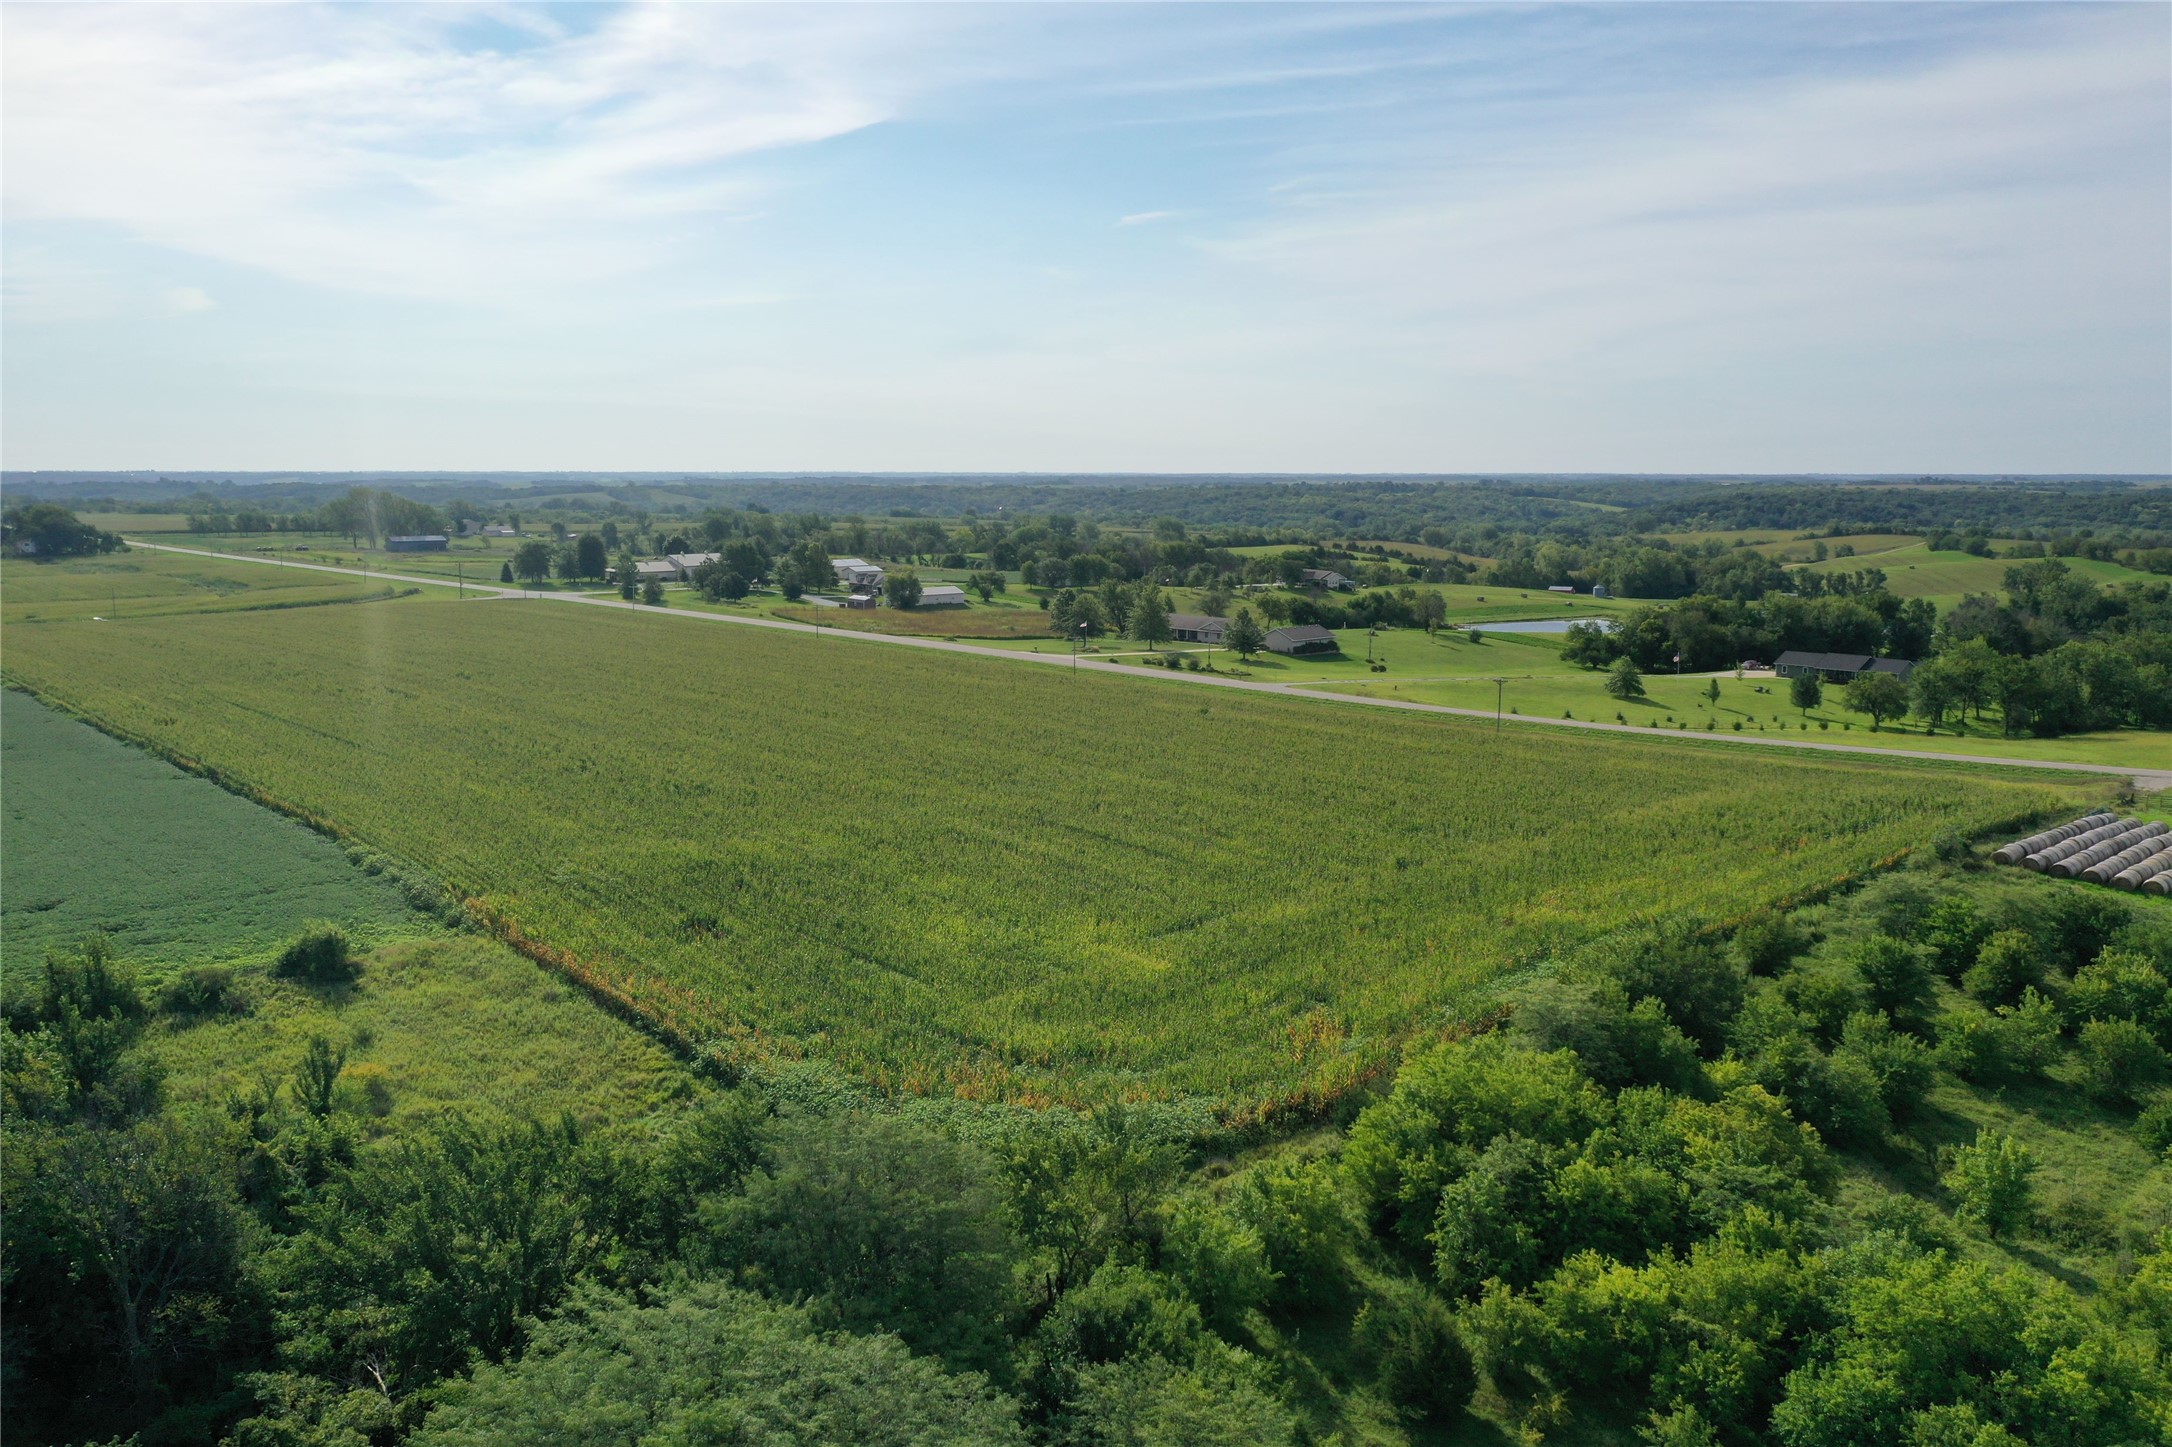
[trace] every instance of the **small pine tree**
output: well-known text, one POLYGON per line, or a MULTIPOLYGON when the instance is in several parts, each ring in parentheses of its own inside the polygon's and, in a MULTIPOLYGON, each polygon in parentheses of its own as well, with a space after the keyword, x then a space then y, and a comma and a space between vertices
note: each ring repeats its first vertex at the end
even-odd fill
POLYGON ((1265 646, 1265 633, 1248 608, 1240 607, 1225 631, 1223 641, 1225 646, 1239 654, 1240 658, 1247 661, 1265 646))
POLYGON ((500 582, 511 585, 516 581, 510 561, 506 561, 501 566, 500 582))

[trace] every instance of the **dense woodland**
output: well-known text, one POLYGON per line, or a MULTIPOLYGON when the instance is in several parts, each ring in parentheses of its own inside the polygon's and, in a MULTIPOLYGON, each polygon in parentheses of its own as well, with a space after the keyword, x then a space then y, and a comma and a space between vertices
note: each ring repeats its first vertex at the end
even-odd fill
MULTIPOLYGON (((619 1128, 454 1114, 375 1139, 372 1077, 343 1070, 348 1042, 318 1038, 215 1108, 176 1108, 139 1043, 145 1032, 252 1006, 250 978, 200 967, 149 993, 99 939, 57 955, 5 1024, 7 1414, 10 1439, 283 1444, 666 1441, 1133 1444, 1404 1440, 1478 1410, 1537 1439, 1570 1422, 1616 1422, 1623 1439, 1669 1444, 2145 1444, 2172 1435, 2172 1224, 2045 1177, 2020 1131, 1957 1137, 1938 1091, 1987 1096, 2172 1150, 2172 917, 2101 889, 1990 877, 1958 839, 1931 860, 1829 902, 1713 928, 1689 921, 1631 929, 1539 971, 1490 1012, 1411 1050, 1396 1077, 1299 1142, 1224 1136, 1195 1107, 1139 1102, 1082 1114, 876 1097, 816 1068, 710 1084, 668 1119, 619 1128), (2045 1266, 2047 1247, 2102 1263, 2080 1293, 2045 1266)), ((297 937, 275 969, 331 989, 361 968, 335 930, 297 937)))

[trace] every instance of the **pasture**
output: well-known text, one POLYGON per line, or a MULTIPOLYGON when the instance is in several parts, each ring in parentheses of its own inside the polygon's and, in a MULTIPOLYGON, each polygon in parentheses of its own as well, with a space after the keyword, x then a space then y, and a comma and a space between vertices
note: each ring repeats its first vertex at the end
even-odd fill
MULTIPOLYGON (((2027 559, 1983 558, 1957 551, 1932 552, 1919 542, 1866 557, 1836 558, 1804 565, 1806 572, 1848 572, 1874 567, 1886 573, 1888 591, 1901 598, 1927 597, 1944 612, 1970 593, 2002 594, 2006 571, 2027 559)), ((2061 560, 2073 574, 2103 585, 2119 582, 2147 581, 2154 576, 2116 563, 2081 558, 2066 558, 2061 560)))
MULTIPOLYGON (((358 870, 337 843, 11 690, 0 692, 0 931, 11 989, 28 978, 47 946, 69 946, 92 929, 107 932, 123 955, 138 958, 154 975, 172 967, 268 950, 311 918, 335 919, 366 939, 427 928, 392 880, 358 870)), ((29 629, 10 634, 11 653, 29 629)))
POLYGON ((1948 828, 1972 831, 2101 795, 2105 784, 1774 754, 1770 757, 1327 706, 830 639, 553 605, 412 603, 43 628, 11 638, 8 673, 446 880, 511 939, 720 1055, 823 1055, 888 1086, 1033 1100, 1192 1093, 1254 1101, 1337 1093, 1509 973, 1595 932, 1665 909, 1728 919, 1876 865, 1948 828))

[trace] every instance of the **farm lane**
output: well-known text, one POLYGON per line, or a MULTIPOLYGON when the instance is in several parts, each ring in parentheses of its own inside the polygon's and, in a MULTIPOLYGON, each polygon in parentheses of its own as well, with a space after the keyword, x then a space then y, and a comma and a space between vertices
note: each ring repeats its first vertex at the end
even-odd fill
MULTIPOLYGON (((1809 740, 1723 737, 1591 720, 1557 719, 1518 715, 1514 723, 1635 735, 1724 747, 1790 748, 1835 753, 2128 777, 2145 792, 2172 789, 2172 772, 2096 764, 2013 759, 1957 753, 1843 744, 1809 740)), ((617 598, 553 592, 527 592, 518 587, 470 582, 464 585, 484 600, 501 599, 560 602, 633 611, 641 614, 816 634, 829 638, 964 653, 983 657, 1075 668, 1080 665, 1068 655, 1008 650, 946 640, 830 628, 784 620, 654 607, 617 598)), ((1485 719, 1495 718, 1493 711, 1331 692, 1301 684, 1227 678, 1088 658, 1098 673, 1284 695, 1326 702, 1485 719)), ((444 579, 150 543, 126 538, 130 547, 277 567, 296 568, 443 588, 450 586, 444 579)))

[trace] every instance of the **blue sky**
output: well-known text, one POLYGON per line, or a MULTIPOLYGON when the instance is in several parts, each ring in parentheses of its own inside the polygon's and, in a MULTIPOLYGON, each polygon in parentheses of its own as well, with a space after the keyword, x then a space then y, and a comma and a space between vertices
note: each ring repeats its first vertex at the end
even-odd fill
POLYGON ((7 467, 1441 471, 2172 471, 2172 6, 1910 4, 1401 7, 1274 5, 100 7, 6 7, 0 459, 7 467))

